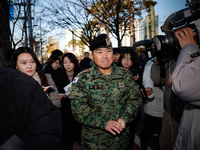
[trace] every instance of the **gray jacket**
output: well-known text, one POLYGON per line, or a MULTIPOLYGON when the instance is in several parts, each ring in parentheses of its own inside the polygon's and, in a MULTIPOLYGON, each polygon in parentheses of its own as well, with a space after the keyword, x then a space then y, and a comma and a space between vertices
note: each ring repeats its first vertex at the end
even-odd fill
POLYGON ((49 89, 50 91, 48 95, 49 99, 51 100, 53 104, 59 108, 61 107, 61 100, 59 96, 59 94, 57 88, 50 74, 45 74, 47 78, 49 85, 53 85, 56 87, 54 87, 51 89, 49 89))
POLYGON ((189 44, 185 46, 184 46, 181 51, 174 71, 172 75, 172 88, 175 94, 179 97, 184 101, 186 102, 179 129, 179 132, 176 141, 174 149, 177 150, 181 149, 182 150, 196 150, 200 149, 200 95, 200 91, 199 93, 200 85, 200 56, 197 57, 192 60, 190 56, 192 54, 199 52, 199 48, 198 45, 194 44, 189 44))

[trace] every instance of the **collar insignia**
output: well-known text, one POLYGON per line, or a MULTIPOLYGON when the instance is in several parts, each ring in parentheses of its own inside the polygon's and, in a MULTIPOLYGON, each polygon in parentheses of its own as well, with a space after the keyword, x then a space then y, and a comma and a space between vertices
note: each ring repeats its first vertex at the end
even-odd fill
POLYGON ((124 83, 123 82, 119 82, 119 88, 124 88, 124 83))

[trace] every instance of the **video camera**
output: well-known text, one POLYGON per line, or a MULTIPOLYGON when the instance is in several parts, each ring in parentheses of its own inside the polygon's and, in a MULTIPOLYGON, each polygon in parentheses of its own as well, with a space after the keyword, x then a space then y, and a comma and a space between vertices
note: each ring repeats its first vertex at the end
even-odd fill
POLYGON ((144 46, 148 50, 144 51, 141 51, 142 60, 143 59, 150 59, 160 54, 165 55, 165 54, 169 54, 169 51, 175 50, 179 50, 180 48, 180 46, 178 40, 175 36, 175 34, 176 30, 177 30, 184 27, 188 27, 192 28, 194 32, 197 32, 194 24, 192 23, 196 20, 200 18, 200 0, 191 0, 191 2, 188 1, 190 0, 187 0, 187 2, 185 6, 189 6, 188 7, 177 12, 171 14, 166 20, 164 24, 161 28, 162 32, 165 32, 166 35, 158 35, 156 36, 152 39, 148 40, 144 40, 137 42, 136 41, 133 45, 133 47, 144 46))

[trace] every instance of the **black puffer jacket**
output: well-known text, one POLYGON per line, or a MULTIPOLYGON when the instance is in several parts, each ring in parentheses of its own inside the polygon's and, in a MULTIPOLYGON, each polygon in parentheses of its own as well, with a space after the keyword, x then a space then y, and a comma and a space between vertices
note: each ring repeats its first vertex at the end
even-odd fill
POLYGON ((0 68, 0 121, 0 145, 5 142, 8 138, 14 134, 17 134, 22 141, 31 149, 36 150, 54 150, 59 149, 61 142, 62 129, 61 124, 61 117, 59 109, 55 106, 52 103, 47 97, 40 85, 31 77, 23 73, 16 70, 4 68, 0 68))

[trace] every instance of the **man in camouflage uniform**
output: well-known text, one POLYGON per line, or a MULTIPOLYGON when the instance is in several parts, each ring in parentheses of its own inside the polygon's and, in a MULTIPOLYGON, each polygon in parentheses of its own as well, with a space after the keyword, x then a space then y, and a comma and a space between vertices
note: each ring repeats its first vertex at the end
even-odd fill
POLYGON ((138 112, 140 108, 141 104, 141 97, 138 85, 135 83, 131 73, 123 69, 117 67, 113 62, 113 53, 112 48, 109 37, 105 34, 101 34, 91 42, 90 47, 92 54, 93 59, 95 63, 92 68, 82 71, 74 80, 72 85, 71 100, 72 112, 76 120, 82 124, 81 142, 81 146, 82 150, 86 150, 90 149, 95 150, 99 149, 100 150, 125 150, 127 146, 129 141, 128 137, 129 130, 126 124, 130 122, 134 119, 138 112))

